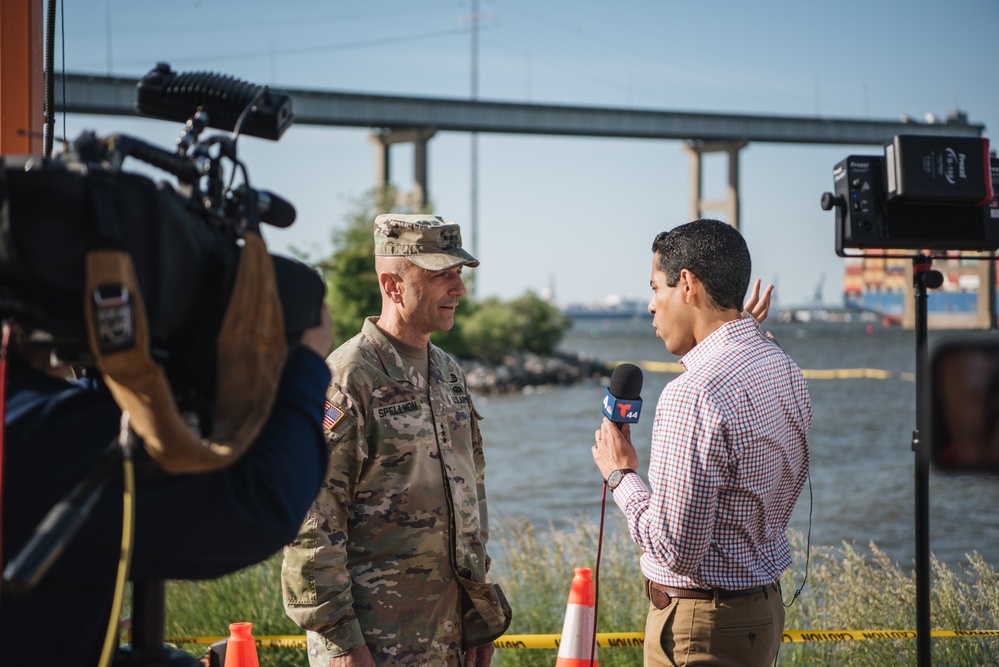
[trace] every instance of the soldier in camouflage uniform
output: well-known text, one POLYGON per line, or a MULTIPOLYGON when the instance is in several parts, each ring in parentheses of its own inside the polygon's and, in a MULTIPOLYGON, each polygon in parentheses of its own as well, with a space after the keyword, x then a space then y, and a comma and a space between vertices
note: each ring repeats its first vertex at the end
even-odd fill
POLYGON ((450 329, 459 297, 466 293, 459 274, 463 266, 477 267, 478 261, 462 249, 458 224, 435 216, 386 214, 375 219, 376 262, 383 303, 380 317, 366 320, 360 333, 333 352, 326 361, 333 374, 327 395, 326 432, 330 453, 327 479, 298 536, 285 550, 282 572, 284 603, 288 615, 306 631, 311 667, 350 665, 490 665, 493 645, 462 648, 462 589, 457 576, 484 583, 489 562, 485 549, 487 530, 482 443, 476 413, 461 369, 453 359, 429 342, 431 332, 450 329))

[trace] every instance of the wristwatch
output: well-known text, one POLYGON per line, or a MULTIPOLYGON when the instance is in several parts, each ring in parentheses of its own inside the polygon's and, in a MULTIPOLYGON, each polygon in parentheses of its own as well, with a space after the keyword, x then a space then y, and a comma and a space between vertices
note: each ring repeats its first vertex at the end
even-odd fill
POLYGON ((629 473, 636 473, 634 469, 618 469, 611 472, 606 481, 608 489, 612 491, 619 486, 625 475, 629 473))

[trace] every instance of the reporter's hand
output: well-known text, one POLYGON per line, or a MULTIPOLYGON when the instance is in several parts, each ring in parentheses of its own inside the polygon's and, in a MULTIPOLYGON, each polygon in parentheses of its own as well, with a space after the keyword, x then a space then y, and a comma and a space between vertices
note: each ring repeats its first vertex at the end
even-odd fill
POLYGON ((350 651, 350 652, 330 658, 330 667, 375 667, 375 663, 366 644, 350 651))
POLYGON ((324 302, 320 307, 320 325, 306 330, 302 335, 300 340, 301 344, 315 351, 318 355, 324 359, 329 354, 333 339, 333 328, 331 318, 324 302))
POLYGON ((595 443, 591 450, 595 462, 605 480, 613 470, 626 468, 637 469, 639 464, 636 451, 631 441, 630 432, 630 424, 624 423, 619 426, 604 417, 598 430, 594 432, 595 443))
POLYGON ((771 302, 772 293, 774 289, 774 285, 770 283, 761 296, 760 290, 761 286, 761 279, 756 279, 753 286, 751 294, 744 307, 744 311, 748 313, 760 324, 767 318, 771 302))

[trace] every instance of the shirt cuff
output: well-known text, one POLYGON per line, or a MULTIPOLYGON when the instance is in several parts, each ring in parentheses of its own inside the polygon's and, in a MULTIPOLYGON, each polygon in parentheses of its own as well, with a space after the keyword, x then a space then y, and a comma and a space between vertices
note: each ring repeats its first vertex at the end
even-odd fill
POLYGON ((612 495, 615 502, 621 510, 627 514, 628 508, 633 498, 638 494, 644 497, 648 497, 649 492, 638 472, 629 472, 622 477, 620 483, 614 490, 612 495))
POLYGON ((340 656, 366 644, 363 635, 358 619, 354 618, 320 635, 316 634, 316 639, 321 643, 328 656, 340 656))

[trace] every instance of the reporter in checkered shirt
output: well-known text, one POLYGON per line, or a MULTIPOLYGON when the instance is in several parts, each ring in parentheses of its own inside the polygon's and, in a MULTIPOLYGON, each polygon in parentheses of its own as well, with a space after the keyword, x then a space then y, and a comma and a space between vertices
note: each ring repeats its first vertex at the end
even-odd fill
POLYGON ((807 385, 799 368, 772 340, 757 330, 769 307, 770 287, 760 299, 758 281, 744 310, 741 304, 749 286, 752 262, 743 237, 732 227, 716 220, 698 220, 657 235, 653 245, 650 311, 656 333, 671 354, 680 355, 685 372, 666 385, 658 401, 653 429, 647 485, 635 471, 640 467, 627 423, 620 429, 605 418, 596 434, 593 457, 627 520, 632 538, 643 550, 640 562, 650 603, 645 638, 645 665, 766 665, 775 661, 784 626, 785 610, 778 584, 780 574, 790 566, 791 554, 785 530, 809 470, 807 434, 812 419, 807 385))

